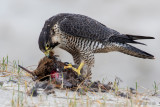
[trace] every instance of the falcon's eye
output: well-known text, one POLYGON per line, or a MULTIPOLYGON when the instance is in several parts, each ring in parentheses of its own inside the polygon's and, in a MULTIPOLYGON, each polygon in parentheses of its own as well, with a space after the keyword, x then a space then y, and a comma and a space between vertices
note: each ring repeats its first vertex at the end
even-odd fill
POLYGON ((45 46, 49 48, 49 45, 48 44, 45 46))
POLYGON ((51 46, 47 43, 45 47, 45 50, 48 50, 50 47, 51 46))

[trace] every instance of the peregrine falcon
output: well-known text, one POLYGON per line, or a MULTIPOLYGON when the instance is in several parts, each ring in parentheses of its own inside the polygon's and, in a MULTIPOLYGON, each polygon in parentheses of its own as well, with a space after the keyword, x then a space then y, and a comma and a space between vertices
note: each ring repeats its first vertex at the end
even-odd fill
MULTIPOLYGON (((39 37, 39 49, 47 55, 53 48, 58 46, 60 48, 65 50, 70 53, 73 57, 75 64, 80 64, 83 72, 81 72, 83 75, 87 75, 91 73, 91 68, 94 64, 95 60, 94 59, 94 53, 105 53, 113 51, 116 51, 124 53, 133 56, 146 59, 154 59, 154 56, 137 48, 130 45, 130 43, 139 44, 144 44, 134 40, 145 39, 154 39, 154 37, 142 36, 133 35, 127 34, 122 34, 114 30, 109 28, 103 24, 87 16, 76 14, 63 13, 55 15, 47 20, 46 21, 42 30, 39 37), (82 69, 83 62, 84 64, 83 68, 82 69)), ((80 71, 76 71, 78 72, 80 73, 80 71)))

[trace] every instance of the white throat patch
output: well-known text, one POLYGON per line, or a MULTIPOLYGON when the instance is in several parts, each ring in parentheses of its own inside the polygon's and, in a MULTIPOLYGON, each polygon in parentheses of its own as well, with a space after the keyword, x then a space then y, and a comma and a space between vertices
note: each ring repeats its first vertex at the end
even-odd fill
POLYGON ((57 43, 61 43, 61 34, 60 30, 58 26, 58 24, 55 24, 53 27, 53 29, 55 33, 52 38, 52 42, 54 43, 59 42, 57 43))
POLYGON ((57 34, 53 36, 52 39, 53 44, 54 43, 59 42, 57 43, 61 43, 61 39, 60 35, 57 35, 57 34))

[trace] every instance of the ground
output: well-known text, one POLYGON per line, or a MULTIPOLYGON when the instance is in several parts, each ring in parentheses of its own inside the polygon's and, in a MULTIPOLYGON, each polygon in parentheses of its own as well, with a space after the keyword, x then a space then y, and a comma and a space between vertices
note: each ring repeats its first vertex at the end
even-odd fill
MULTIPOLYGON (((116 106, 120 107, 121 106, 127 106, 129 107, 134 106, 132 107, 144 105, 148 107, 149 106, 160 106, 160 91, 159 91, 157 86, 155 84, 155 89, 153 90, 146 90, 142 93, 136 92, 135 94, 131 93, 129 94, 130 98, 123 97, 122 95, 120 96, 115 93, 116 92, 111 90, 106 93, 89 91, 84 95, 79 94, 77 91, 72 91, 68 89, 64 90, 56 89, 57 88, 54 89, 54 93, 47 95, 44 91, 44 89, 38 89, 38 96, 34 97, 32 93, 29 96, 30 89, 32 89, 35 84, 30 75, 27 73, 18 68, 17 64, 18 62, 9 63, 7 59, 3 59, 2 63, 0 63, 0 97, 1 95, 0 102, 0 107, 12 106, 13 107, 24 107, 33 106, 37 107, 44 106, 56 106, 83 107, 88 106, 86 107, 94 106, 92 107, 103 106, 112 107, 116 106)), ((128 90, 130 89, 125 88, 121 89, 117 88, 118 91, 125 93, 129 93, 128 90)))

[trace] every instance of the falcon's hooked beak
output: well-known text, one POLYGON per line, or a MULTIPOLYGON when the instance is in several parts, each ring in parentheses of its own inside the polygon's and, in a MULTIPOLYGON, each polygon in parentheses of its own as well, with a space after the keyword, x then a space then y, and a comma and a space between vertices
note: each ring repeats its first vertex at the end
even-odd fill
POLYGON ((49 56, 49 54, 51 50, 48 50, 44 52, 45 56, 49 56))
POLYGON ((44 56, 49 56, 50 50, 51 52, 53 48, 51 48, 49 44, 46 44, 44 48, 45 48, 44 54, 46 55, 44 56))
POLYGON ((58 45, 61 44, 57 42, 55 43, 51 43, 50 46, 48 45, 45 46, 45 53, 44 51, 45 56, 49 56, 50 53, 53 49, 54 48, 58 45))

